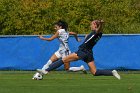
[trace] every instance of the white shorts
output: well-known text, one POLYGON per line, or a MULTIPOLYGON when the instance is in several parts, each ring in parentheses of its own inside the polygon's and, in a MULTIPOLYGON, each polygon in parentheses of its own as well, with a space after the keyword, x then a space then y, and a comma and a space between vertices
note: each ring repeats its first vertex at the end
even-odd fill
POLYGON ((57 57, 58 58, 63 58, 71 53, 70 49, 69 51, 68 51, 64 49, 62 49, 64 50, 60 49, 56 51, 55 54, 57 57))

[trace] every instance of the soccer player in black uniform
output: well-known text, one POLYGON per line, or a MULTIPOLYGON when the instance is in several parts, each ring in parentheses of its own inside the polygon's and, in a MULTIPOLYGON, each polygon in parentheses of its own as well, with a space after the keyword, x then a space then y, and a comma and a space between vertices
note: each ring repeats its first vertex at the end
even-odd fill
MULTIPOLYGON (((95 20, 91 22, 91 32, 90 34, 86 36, 85 40, 79 47, 78 51, 67 56, 63 58, 63 59, 56 62, 51 65, 50 66, 49 68, 45 70, 37 69, 37 71, 43 74, 47 74, 50 71, 59 67, 63 64, 66 64, 72 61, 80 60, 80 59, 87 63, 89 67, 90 72, 95 76, 102 76, 100 75, 109 76, 114 76, 118 79, 121 79, 119 74, 118 74, 116 70, 111 71, 109 70, 97 70, 95 65, 94 63, 93 52, 92 50, 93 48, 100 39, 102 36, 102 30, 103 32, 102 26, 104 22, 103 20, 95 20)), ((66 66, 65 68, 67 68, 66 66)))

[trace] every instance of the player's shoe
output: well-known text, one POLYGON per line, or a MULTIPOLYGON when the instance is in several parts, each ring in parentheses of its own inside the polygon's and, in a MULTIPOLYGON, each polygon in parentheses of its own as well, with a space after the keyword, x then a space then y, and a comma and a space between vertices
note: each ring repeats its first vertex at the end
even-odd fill
POLYGON ((47 73, 49 72, 44 69, 37 69, 37 72, 41 73, 42 75, 47 74, 49 74, 47 73))
POLYGON ((120 80, 121 78, 117 71, 115 70, 112 71, 114 77, 115 77, 120 80))
POLYGON ((87 72, 84 66, 83 65, 79 66, 81 67, 83 73, 86 74, 87 74, 87 72))

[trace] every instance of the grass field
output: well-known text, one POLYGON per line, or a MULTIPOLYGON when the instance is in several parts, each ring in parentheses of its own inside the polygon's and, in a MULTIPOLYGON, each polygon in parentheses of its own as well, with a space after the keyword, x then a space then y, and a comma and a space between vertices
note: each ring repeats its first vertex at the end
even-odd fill
POLYGON ((0 71, 0 93, 140 93, 140 74, 139 74, 120 72, 122 78, 121 80, 117 80, 117 79, 111 76, 101 76, 95 77, 88 73, 89 74, 83 74, 80 72, 75 72, 77 73, 71 72, 57 71, 53 71, 48 75, 44 76, 44 79, 42 80, 33 80, 31 79, 33 74, 36 73, 33 71, 0 71))

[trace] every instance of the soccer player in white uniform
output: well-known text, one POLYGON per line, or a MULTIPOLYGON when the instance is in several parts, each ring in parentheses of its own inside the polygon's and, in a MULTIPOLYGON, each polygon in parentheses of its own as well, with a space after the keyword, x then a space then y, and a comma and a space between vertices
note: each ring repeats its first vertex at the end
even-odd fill
MULTIPOLYGON (((71 52, 69 48, 68 42, 69 36, 70 35, 74 35, 75 38, 79 43, 80 39, 76 36, 78 35, 74 32, 67 32, 67 30, 68 26, 66 22, 62 21, 59 21, 54 24, 54 28, 56 31, 56 32, 52 37, 48 38, 42 37, 44 36, 39 36, 40 39, 49 41, 53 40, 57 38, 59 39, 60 43, 59 49, 54 53, 48 61, 42 68, 43 69, 47 69, 49 66, 50 65, 54 62, 61 58, 63 58, 70 54, 71 52)), ((65 70, 74 71, 84 71, 82 72, 86 73, 84 66, 82 65, 79 67, 69 67, 69 64, 64 64, 64 67, 68 68, 70 68, 65 70)), ((33 78, 34 80, 34 77, 33 78)))

